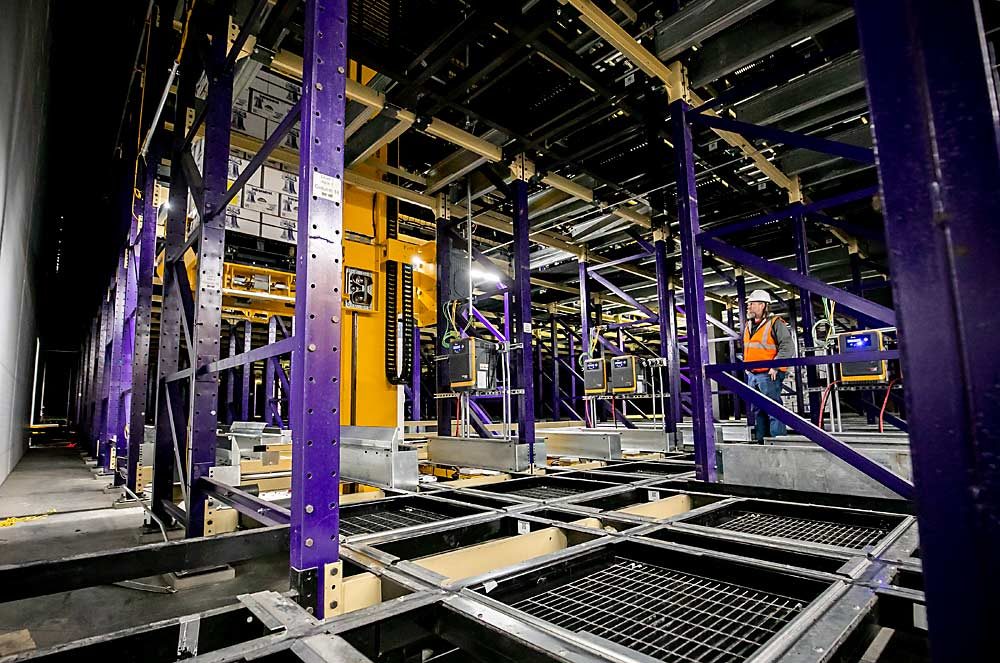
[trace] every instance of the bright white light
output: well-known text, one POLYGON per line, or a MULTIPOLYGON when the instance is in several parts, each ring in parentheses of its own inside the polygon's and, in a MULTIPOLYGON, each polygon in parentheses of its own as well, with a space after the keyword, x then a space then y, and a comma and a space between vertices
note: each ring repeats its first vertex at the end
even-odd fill
POLYGON ((420 257, 415 255, 411 258, 411 264, 416 267, 420 267, 424 264, 420 257))
POLYGON ((169 201, 165 201, 163 204, 163 208, 168 211, 171 209, 171 206, 169 201))
POLYGON ((470 273, 474 281, 480 281, 478 282, 486 281, 498 283, 502 283, 502 277, 496 273, 487 271, 477 266, 471 266, 470 273))

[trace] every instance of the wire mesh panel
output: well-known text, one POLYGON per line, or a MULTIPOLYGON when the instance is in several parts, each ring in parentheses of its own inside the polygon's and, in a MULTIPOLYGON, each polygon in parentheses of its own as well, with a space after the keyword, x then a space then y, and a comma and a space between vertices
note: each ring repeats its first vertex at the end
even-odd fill
POLYGON ((637 652, 668 662, 733 663, 745 660, 805 608, 802 600, 643 562, 617 557, 609 566, 565 584, 513 603, 514 608, 569 630, 598 636, 637 652))
POLYGON ((585 488, 581 489, 574 488, 570 488, 563 486, 542 485, 538 486, 532 486, 512 491, 508 491, 506 494, 541 500, 550 500, 589 492, 590 489, 585 488))
POLYGON ((795 517, 790 516, 740 511, 731 519, 713 526, 720 529, 770 537, 778 537, 849 548, 858 549, 877 544, 887 533, 886 529, 877 527, 795 517))
POLYGON ((407 527, 452 519, 455 515, 445 514, 412 506, 404 506, 396 510, 358 514, 342 515, 340 522, 340 532, 347 536, 384 532, 407 527))

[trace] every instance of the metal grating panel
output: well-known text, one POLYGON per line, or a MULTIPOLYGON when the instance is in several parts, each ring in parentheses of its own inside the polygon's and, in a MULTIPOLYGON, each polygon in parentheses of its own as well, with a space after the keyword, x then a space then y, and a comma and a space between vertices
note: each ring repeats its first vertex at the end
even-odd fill
POLYGON ((734 531, 762 536, 800 540, 815 543, 858 549, 874 545, 887 534, 887 530, 882 528, 848 524, 819 520, 750 512, 739 512, 734 518, 713 526, 719 529, 734 531))
POLYGON ((543 486, 526 487, 518 490, 506 492, 505 494, 512 495, 516 495, 530 499, 547 500, 560 498, 579 494, 589 492, 589 489, 573 489, 564 487, 543 485, 543 486))
POLYGON ((411 506, 405 506, 398 510, 345 516, 340 519, 340 532, 347 536, 384 532, 411 526, 424 524, 452 519, 457 516, 444 514, 411 506))
POLYGON ((619 557, 607 568, 513 604, 514 608, 574 632, 586 632, 663 661, 674 662, 736 663, 747 659, 803 609, 803 603, 797 599, 619 557))

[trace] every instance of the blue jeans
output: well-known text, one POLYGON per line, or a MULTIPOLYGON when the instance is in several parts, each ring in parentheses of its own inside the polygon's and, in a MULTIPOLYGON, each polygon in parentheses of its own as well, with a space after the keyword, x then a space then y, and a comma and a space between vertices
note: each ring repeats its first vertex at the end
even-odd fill
MULTIPOLYGON (((785 373, 778 372, 778 379, 771 379, 767 371, 762 373, 748 373, 748 385, 772 400, 781 403, 781 389, 785 373)), ((762 443, 765 437, 771 436, 773 437, 786 435, 787 431, 784 423, 773 417, 769 417, 766 413, 755 407, 751 407, 755 415, 755 442, 762 443)))

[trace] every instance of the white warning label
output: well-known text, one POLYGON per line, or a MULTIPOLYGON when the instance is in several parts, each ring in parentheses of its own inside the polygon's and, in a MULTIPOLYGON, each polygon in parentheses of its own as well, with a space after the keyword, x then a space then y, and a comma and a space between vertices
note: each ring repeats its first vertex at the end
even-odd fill
POLYGON ((342 198, 342 184, 341 179, 318 172, 314 172, 312 182, 312 195, 317 198, 335 202, 341 202, 342 198))

